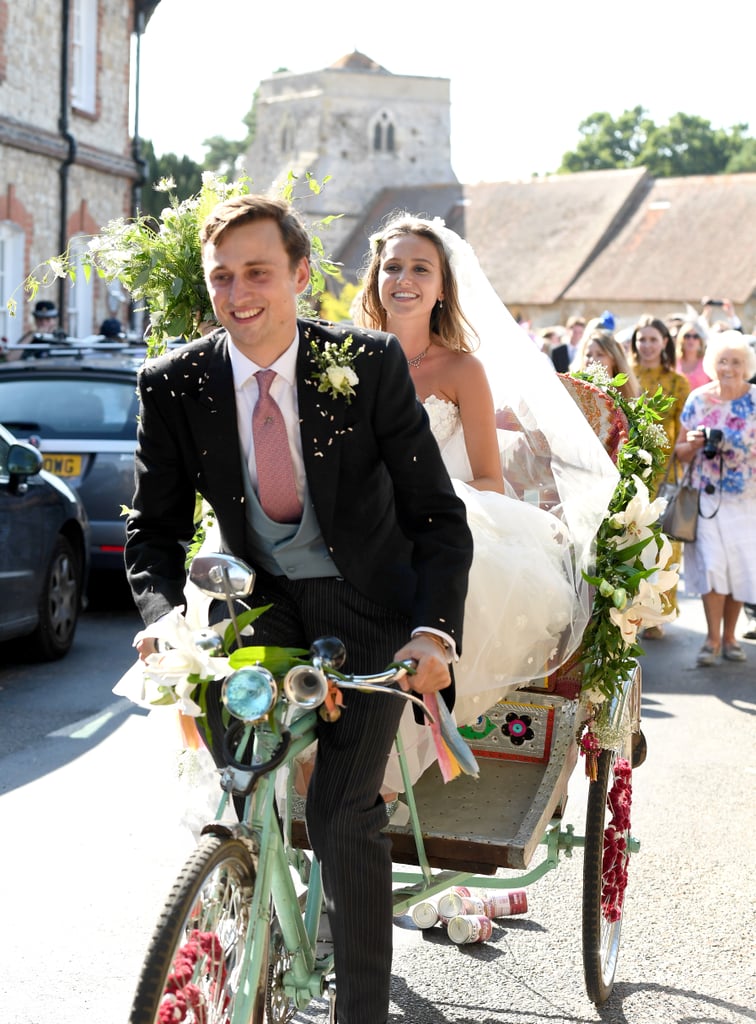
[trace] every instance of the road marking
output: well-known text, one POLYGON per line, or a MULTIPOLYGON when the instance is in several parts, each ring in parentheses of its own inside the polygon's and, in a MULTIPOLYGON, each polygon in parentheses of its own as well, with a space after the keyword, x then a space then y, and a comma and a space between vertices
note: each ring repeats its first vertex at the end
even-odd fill
POLYGON ((87 739, 108 723, 111 719, 135 707, 132 701, 123 698, 106 707, 101 712, 63 727, 48 734, 47 738, 62 737, 76 739, 87 739))

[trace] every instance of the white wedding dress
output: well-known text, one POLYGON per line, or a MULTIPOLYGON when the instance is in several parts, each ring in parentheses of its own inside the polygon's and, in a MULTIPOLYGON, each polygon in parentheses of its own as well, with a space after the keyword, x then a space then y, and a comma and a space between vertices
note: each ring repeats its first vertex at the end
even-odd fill
MULTIPOLYGON (((446 467, 459 497, 464 501, 474 544, 463 630, 463 654, 455 669, 456 698, 455 715, 459 726, 472 722, 505 693, 524 682, 544 676, 562 648, 562 635, 573 621, 576 599, 566 527, 557 515, 515 497, 471 487, 465 482, 472 477, 459 411, 453 403, 431 396, 424 404, 446 467)), ((504 441, 509 432, 498 432, 504 441)))
MULTIPOLYGON (((478 490, 465 482, 473 478, 458 406, 432 395, 423 404, 457 495, 464 501, 474 546, 465 607, 462 656, 454 667, 456 697, 454 714, 458 727, 472 723, 501 698, 525 683, 542 677, 572 654, 579 640, 574 629, 582 628, 579 593, 584 589, 576 574, 569 532, 559 515, 559 506, 552 512, 510 495, 478 490)), ((413 782, 437 757, 429 728, 416 724, 410 707, 404 713, 400 732, 413 782)), ((527 446, 523 435, 499 430, 498 434, 504 467, 522 467, 528 458, 517 459, 517 445, 527 446)), ((386 792, 404 790, 397 758, 392 755, 384 786, 386 792)), ((535 497, 538 488, 529 489, 535 497)))

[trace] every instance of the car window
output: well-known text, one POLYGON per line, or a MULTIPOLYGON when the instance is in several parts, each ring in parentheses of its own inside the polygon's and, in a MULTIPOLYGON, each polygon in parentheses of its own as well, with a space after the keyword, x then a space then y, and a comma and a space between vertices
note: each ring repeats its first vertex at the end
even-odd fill
POLYGON ((0 380, 0 407, 3 419, 17 434, 34 433, 46 438, 133 440, 136 435, 138 407, 134 381, 52 378, 48 379, 36 377, 27 379, 0 380))

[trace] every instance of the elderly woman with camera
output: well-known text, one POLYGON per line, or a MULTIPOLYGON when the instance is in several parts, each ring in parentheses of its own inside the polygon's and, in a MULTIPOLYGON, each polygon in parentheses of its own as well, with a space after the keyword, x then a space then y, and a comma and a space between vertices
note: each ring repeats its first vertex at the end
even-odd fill
POLYGON ((753 527, 756 520, 756 386, 748 381, 756 372, 756 354, 743 333, 731 330, 711 335, 702 364, 712 381, 692 391, 686 401, 680 418, 686 434, 678 440, 675 450, 680 461, 693 462, 692 481, 699 488, 700 500, 696 542, 685 544, 685 583, 687 592, 701 594, 707 625, 707 638, 696 660, 700 666, 712 665, 719 656, 731 661, 746 661, 745 653, 735 639, 735 628, 744 603, 756 603, 756 546, 753 542, 753 527))

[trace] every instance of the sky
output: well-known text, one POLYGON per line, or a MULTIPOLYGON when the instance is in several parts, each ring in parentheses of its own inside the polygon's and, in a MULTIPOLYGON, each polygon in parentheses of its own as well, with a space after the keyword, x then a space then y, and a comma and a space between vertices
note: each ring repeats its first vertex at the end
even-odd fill
POLYGON ((320 2, 253 0, 160 0, 141 41, 140 135, 152 141, 158 154, 172 152, 201 161, 205 154, 203 140, 215 134, 238 140, 246 134, 242 119, 250 107, 257 84, 282 67, 297 73, 323 69, 356 48, 394 74, 446 78, 450 80, 452 168, 460 182, 517 180, 557 170, 564 153, 577 147, 580 123, 597 111, 607 111, 613 118, 640 104, 659 126, 678 111, 707 119, 714 129, 749 123, 749 135, 756 135, 756 63, 752 50, 756 27, 756 2, 743 0, 633 0, 633 4, 611 4, 603 0, 522 0, 518 3, 472 0, 456 5, 407 0, 400 4, 366 4, 360 0, 320 2))

